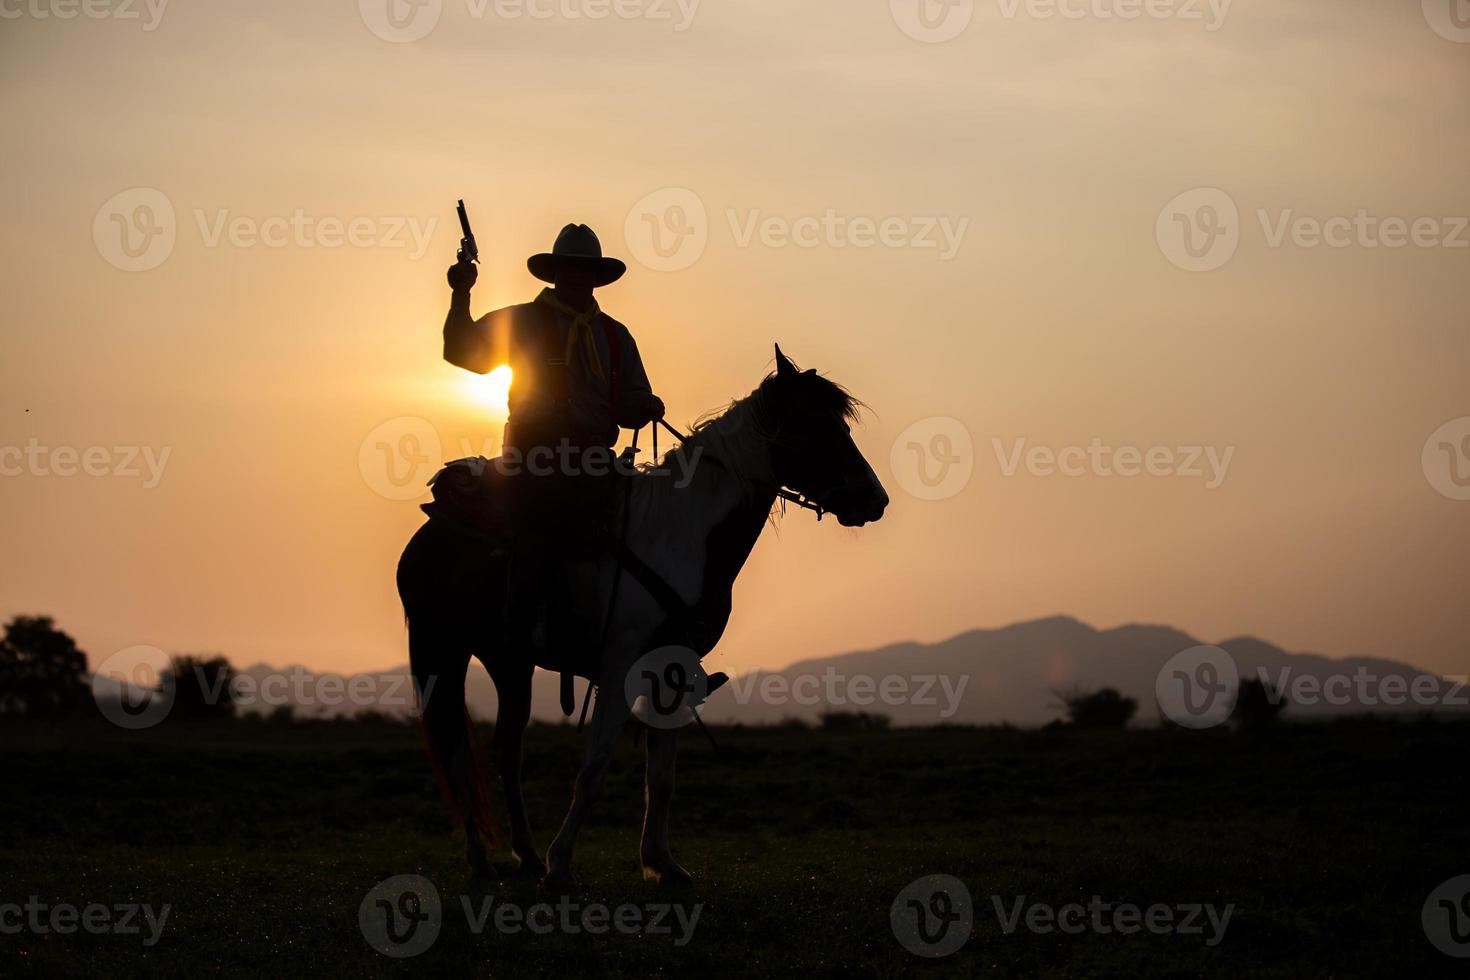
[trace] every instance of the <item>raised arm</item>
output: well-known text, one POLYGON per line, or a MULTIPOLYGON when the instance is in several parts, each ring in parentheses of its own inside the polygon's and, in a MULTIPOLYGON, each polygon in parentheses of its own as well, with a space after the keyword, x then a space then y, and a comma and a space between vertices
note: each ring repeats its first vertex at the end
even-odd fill
POLYGON ((475 320, 470 311, 470 291, 477 277, 477 267, 471 263, 462 259, 449 269, 447 277, 452 290, 451 303, 443 328, 444 347, 443 354, 445 360, 459 367, 481 374, 487 373, 497 366, 496 346, 491 335, 491 316, 475 320))

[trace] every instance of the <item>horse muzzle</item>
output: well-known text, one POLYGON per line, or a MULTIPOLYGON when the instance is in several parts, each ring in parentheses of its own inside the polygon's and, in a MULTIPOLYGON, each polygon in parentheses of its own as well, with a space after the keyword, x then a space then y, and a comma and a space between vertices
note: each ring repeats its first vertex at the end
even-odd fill
POLYGON ((890 501, 889 496, 876 479, 852 485, 844 485, 821 501, 822 508, 835 516, 843 527, 859 527, 881 519, 890 501))

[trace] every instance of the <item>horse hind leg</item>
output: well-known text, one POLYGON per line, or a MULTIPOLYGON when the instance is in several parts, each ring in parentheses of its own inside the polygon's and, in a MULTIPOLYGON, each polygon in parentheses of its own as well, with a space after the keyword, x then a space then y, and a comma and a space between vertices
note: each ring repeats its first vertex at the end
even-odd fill
POLYGON ((457 642, 452 634, 411 618, 409 622, 410 663, 419 699, 420 720, 435 773, 446 798, 459 817, 465 833, 467 860, 474 874, 494 876, 486 851, 485 838, 493 844, 499 835, 493 819, 482 759, 465 702, 465 677, 470 655, 467 643, 457 642))

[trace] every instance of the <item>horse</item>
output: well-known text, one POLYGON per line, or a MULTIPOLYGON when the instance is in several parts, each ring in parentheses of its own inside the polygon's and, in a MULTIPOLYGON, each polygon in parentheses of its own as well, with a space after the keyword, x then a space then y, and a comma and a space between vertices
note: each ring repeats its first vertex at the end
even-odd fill
MULTIPOLYGON (((569 809, 543 863, 530 829, 520 781, 522 740, 530 715, 535 649, 508 649, 505 613, 491 599, 504 594, 503 561, 497 563, 486 543, 432 518, 413 534, 398 563, 397 584, 407 623, 411 672, 420 695, 420 720, 439 781, 464 828, 467 859, 474 874, 493 875, 484 847, 502 842, 463 695, 469 658, 479 659, 495 685, 499 707, 492 740, 510 822, 509 845, 522 873, 543 875, 547 887, 571 888, 575 839, 601 793, 617 737, 624 729, 633 706, 623 694, 630 669, 649 648, 669 613, 646 578, 623 574, 615 552, 598 558, 599 614, 586 620, 602 623, 601 647, 591 679, 599 688, 569 809)), ((844 388, 811 370, 802 371, 776 347, 776 368, 748 395, 697 426, 685 442, 631 477, 610 524, 622 528, 624 547, 692 607, 714 580, 725 585, 712 644, 729 616, 728 588, 770 517, 778 497, 797 495, 848 528, 880 520, 890 499, 851 436, 861 406, 844 388), (723 579, 708 573, 715 562, 724 563, 723 579), (674 461, 687 478, 669 479, 674 461)), ((673 791, 677 728, 650 727, 647 734, 645 808, 639 856, 645 879, 686 886, 692 877, 671 855, 667 820, 673 791)))

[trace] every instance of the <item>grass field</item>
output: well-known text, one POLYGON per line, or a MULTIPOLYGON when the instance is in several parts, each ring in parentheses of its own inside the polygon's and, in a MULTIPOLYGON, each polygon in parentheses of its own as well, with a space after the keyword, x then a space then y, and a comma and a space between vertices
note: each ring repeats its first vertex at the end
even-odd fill
MULTIPOLYGON (((0 726, 5 791, 0 796, 0 903, 141 903, 171 910, 155 946, 134 935, 22 931, 0 936, 0 974, 47 976, 326 975, 637 976, 939 975, 1125 977, 1463 976, 1465 964, 1434 949, 1420 925, 1421 905, 1439 882, 1470 871, 1468 726, 1369 722, 1288 728, 1265 737, 1182 731, 1081 732, 950 729, 838 734, 817 731, 719 730, 720 758, 694 733, 683 739, 673 830, 674 852, 696 877, 694 889, 675 893, 641 881, 637 857, 642 761, 625 738, 603 802, 578 848, 579 903, 699 905, 699 918, 681 946, 672 935, 471 930, 460 897, 528 907, 542 900, 533 881, 474 882, 468 877, 413 728, 384 722, 167 724, 139 734, 81 721, 49 727, 0 726), (994 905, 1087 903, 1094 894, 1109 903, 1234 906, 1221 942, 1204 934, 1004 931, 994 905), (358 925, 359 904, 378 881, 406 873, 430 878, 444 902, 438 941, 413 959, 389 959, 370 947, 358 925), (889 909, 906 885, 932 873, 958 877, 974 898, 973 931, 960 951, 941 959, 918 958, 896 940, 889 909)), ((543 849, 565 810, 579 745, 570 727, 538 727, 528 733, 529 804, 543 849)))

